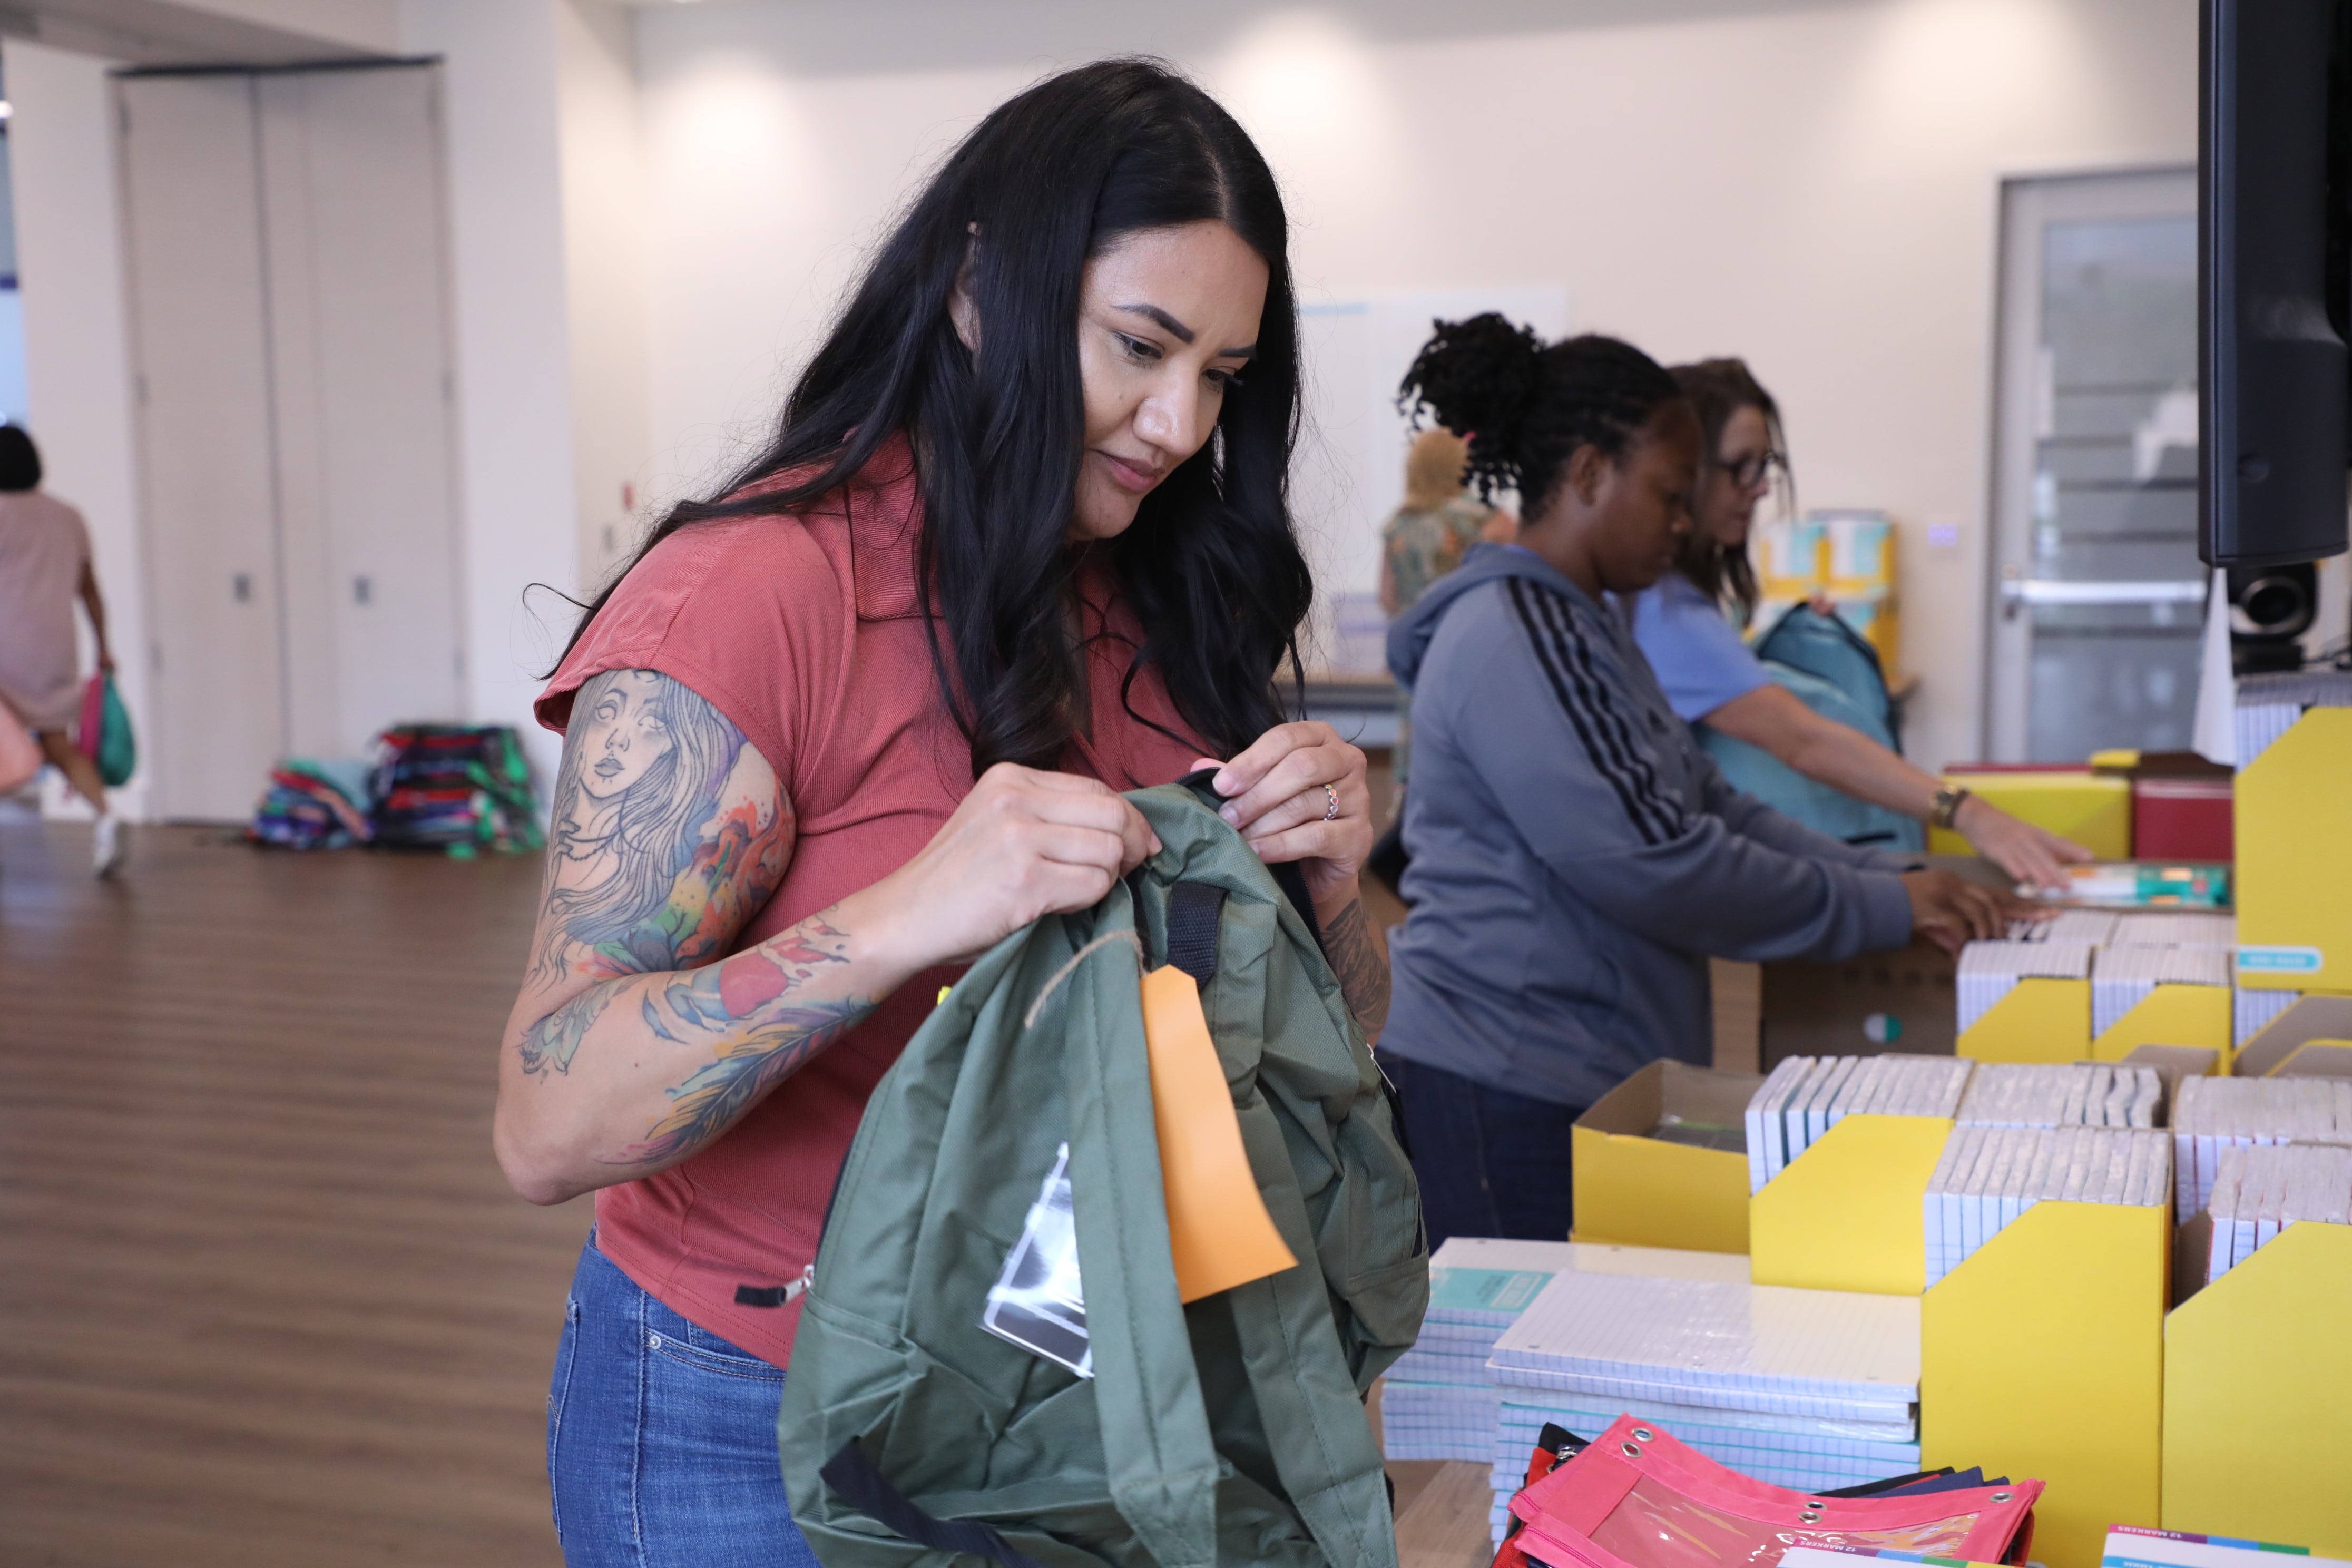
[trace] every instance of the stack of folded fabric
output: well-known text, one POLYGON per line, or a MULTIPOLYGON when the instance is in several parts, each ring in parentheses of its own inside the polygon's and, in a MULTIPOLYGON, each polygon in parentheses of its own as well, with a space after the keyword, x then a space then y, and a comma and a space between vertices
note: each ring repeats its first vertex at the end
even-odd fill
POLYGON ((1495 1342, 1555 1273, 1583 1249, 1571 1243, 1452 1237, 1431 1258, 1431 1298, 1417 1344, 1389 1369, 1382 1386, 1381 1416, 1385 1454, 1390 1459, 1455 1459, 1487 1462, 1494 1453, 1500 1395, 1486 1366, 1495 1342))
POLYGON ((369 842, 373 837, 369 765, 362 762, 289 759, 272 770, 269 786, 247 829, 252 842, 296 849, 336 848, 369 842))
POLYGON ((1683 1276, 1563 1268, 1496 1342, 1489 1365, 1503 1397, 1495 1458, 1493 1530, 1498 1540, 1512 1493, 1524 1483, 1528 1457, 1549 1423, 1589 1439, 1625 1415, 1660 1425, 1699 1453, 1759 1481, 1812 1493, 1875 1481, 1921 1469, 1916 1406, 1920 1367, 1919 1299, 1750 1285, 1744 1257, 1648 1251, 1643 1268, 1672 1260, 1683 1276))
POLYGON ((511 851, 539 848, 543 842, 526 757, 511 726, 476 727, 419 724, 396 727, 380 735, 374 777, 376 840, 386 847, 438 848, 458 857, 487 849, 511 851))

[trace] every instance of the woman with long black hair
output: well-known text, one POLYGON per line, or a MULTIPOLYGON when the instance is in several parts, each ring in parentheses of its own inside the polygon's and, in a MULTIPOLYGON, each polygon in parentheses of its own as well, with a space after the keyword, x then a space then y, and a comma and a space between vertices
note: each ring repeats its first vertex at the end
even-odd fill
POLYGON ((1363 756, 1321 723, 1285 722, 1276 684, 1311 593, 1285 500, 1297 411, 1297 335, 1283 206, 1266 164, 1237 124, 1201 90, 1153 63, 1126 60, 1057 75, 994 110, 956 150, 896 226, 793 393, 774 442, 709 501, 679 506, 585 617, 539 705, 542 721, 568 731, 534 960, 508 1027, 494 1140, 516 1190, 542 1204, 596 1190, 598 1221, 574 1280, 550 1404, 550 1458, 558 1526, 570 1563, 814 1563, 787 1508, 772 1430, 796 1320, 793 1287, 813 1260, 833 1179, 869 1094, 957 965, 1042 914, 1088 907, 1156 847, 1141 816, 1116 793, 1213 764, 1225 816, 1267 860, 1299 862, 1349 1002, 1370 1035, 1385 1017, 1388 976, 1357 899, 1357 870, 1371 842, 1363 756))

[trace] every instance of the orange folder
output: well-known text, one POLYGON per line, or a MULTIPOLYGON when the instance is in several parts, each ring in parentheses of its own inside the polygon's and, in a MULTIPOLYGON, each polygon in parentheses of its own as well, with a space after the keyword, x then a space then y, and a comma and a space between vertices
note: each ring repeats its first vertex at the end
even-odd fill
POLYGON ((1206 1023, 1197 984, 1190 975, 1171 964, 1147 973, 1141 981, 1142 1005, 1172 1257, 1181 1299, 1186 1303, 1294 1267, 1297 1259, 1280 1237, 1255 1184, 1223 1070, 1206 1023))

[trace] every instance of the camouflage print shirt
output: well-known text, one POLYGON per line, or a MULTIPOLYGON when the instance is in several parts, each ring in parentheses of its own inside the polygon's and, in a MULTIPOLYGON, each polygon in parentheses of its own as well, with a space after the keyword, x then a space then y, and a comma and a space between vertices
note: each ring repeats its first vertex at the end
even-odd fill
POLYGON ((1494 514, 1492 508, 1465 494, 1433 510, 1400 508, 1382 527, 1383 553, 1397 598, 1396 615, 1409 610, 1433 583, 1458 566, 1494 514))

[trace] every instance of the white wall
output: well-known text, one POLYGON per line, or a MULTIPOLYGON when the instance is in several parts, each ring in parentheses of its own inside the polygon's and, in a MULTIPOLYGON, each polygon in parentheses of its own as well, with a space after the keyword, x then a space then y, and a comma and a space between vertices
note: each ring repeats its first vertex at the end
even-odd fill
POLYGON ((636 23, 647 142, 653 469, 667 491, 699 484, 757 434, 868 243, 925 170, 989 108, 1047 69, 1113 52, 1160 51, 1200 75, 1259 137, 1293 202, 1296 270, 1312 295, 1564 285, 1579 327, 1621 332, 1666 360, 1742 353, 1783 402, 1806 505, 1885 507, 1904 521, 1906 663, 1923 674, 1911 748, 1927 763, 1977 752, 1997 181, 2005 173, 2193 161, 2196 123, 2194 0, 1675 0, 1654 4, 1370 0, 1280 10, 1222 0, 1181 8, 1098 0, 769 0, 645 10, 636 23), (1929 552, 1927 524, 1960 523, 1956 547, 1929 552))
POLYGON ((404 49, 446 57, 446 111, 457 349, 469 718, 517 725, 549 781, 558 748, 530 717, 530 703, 568 634, 575 612, 552 592, 577 593, 579 555, 560 136, 557 0, 402 0, 404 49))
MULTIPOLYGON (((0 46, 12 113, 10 124, 30 429, 43 453, 47 489, 81 509, 89 528, 96 574, 107 603, 121 689, 138 732, 146 733, 149 662, 133 465, 127 320, 110 103, 104 62, 12 39, 0 46)), ((143 768, 116 796, 121 810, 143 816, 147 783, 143 768)), ((95 660, 85 638, 85 669, 95 660)))
POLYGON ((634 78, 634 36, 628 15, 604 0, 562 0, 556 8, 564 241, 572 362, 574 463, 578 507, 580 581, 593 589, 629 553, 640 526, 633 511, 650 457, 646 200, 638 97, 634 78))

